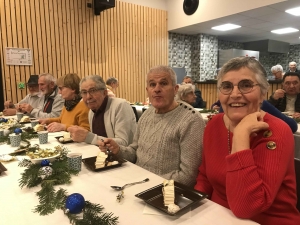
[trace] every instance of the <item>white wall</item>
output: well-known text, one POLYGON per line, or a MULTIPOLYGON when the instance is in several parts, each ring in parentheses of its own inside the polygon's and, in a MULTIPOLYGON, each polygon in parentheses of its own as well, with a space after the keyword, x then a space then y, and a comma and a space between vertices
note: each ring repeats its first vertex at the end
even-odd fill
POLYGON ((159 9, 167 11, 167 7, 166 0, 117 0, 119 1, 126 2, 138 5, 140 5, 152 8, 159 9))
POLYGON ((249 10, 277 3, 287 1, 285 0, 199 0, 199 5, 197 10, 194 14, 189 16, 184 14, 183 7, 183 0, 167 0, 168 22, 168 30, 172 30, 183 27, 215 19, 249 10))

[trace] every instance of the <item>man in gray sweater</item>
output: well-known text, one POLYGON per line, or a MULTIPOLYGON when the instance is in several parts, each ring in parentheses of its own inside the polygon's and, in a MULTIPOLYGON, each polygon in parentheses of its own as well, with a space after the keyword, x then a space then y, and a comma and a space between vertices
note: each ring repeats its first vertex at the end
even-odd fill
POLYGON ((191 187, 195 184, 199 166, 201 162, 203 130, 204 132, 205 123, 200 113, 184 103, 177 103, 174 99, 178 89, 175 72, 169 66, 158 66, 151 69, 147 75, 147 91, 152 106, 144 112, 138 122, 137 130, 131 145, 127 146, 118 145, 113 139, 104 139, 104 142, 98 142, 101 151, 105 152, 107 148, 120 157, 122 157, 166 179, 171 179, 191 187))

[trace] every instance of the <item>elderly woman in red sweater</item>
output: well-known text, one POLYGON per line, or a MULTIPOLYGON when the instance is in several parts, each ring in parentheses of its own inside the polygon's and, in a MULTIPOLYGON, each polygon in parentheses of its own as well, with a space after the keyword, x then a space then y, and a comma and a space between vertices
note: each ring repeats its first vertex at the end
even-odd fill
POLYGON ((41 119, 38 121, 42 124, 48 124, 47 129, 50 132, 66 131, 69 126, 76 125, 82 127, 87 130, 90 130, 88 119, 88 115, 89 109, 84 103, 81 99, 82 99, 79 92, 79 87, 80 79, 77 74, 70 73, 63 76, 58 79, 57 83, 59 90, 59 94, 61 94, 62 98, 65 99, 65 103, 61 113, 60 117, 54 118, 41 119))
POLYGON ((264 225, 276 224, 295 225, 300 224, 300 215, 296 207, 297 200, 294 163, 294 139, 291 130, 285 122, 261 110, 260 107, 266 95, 269 86, 266 77, 266 72, 258 61, 249 57, 239 57, 231 60, 225 64, 219 72, 218 79, 219 98, 224 112, 213 117, 208 123, 204 133, 202 164, 200 166, 195 189, 209 194, 212 201, 230 209, 237 217, 250 219, 264 225))

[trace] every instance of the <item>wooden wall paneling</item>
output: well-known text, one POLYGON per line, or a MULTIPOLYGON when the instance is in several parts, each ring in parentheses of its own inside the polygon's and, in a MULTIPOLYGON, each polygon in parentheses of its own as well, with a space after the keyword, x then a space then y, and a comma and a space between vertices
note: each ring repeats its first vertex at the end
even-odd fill
POLYGON ((39 5, 42 3, 38 0, 35 0, 33 5, 32 3, 32 10, 34 10, 38 13, 34 13, 33 16, 35 16, 36 30, 35 30, 37 38, 35 40, 37 43, 37 47, 36 51, 38 55, 37 62, 39 65, 39 71, 43 71, 43 73, 46 71, 44 65, 44 58, 43 53, 44 55, 43 48, 42 34, 41 25, 42 27, 41 20, 41 13, 39 7, 39 5))
MULTIPOLYGON (((65 25, 66 29, 63 29, 67 31, 64 36, 65 38, 65 47, 66 45, 65 54, 65 58, 67 59, 67 63, 66 74, 76 72, 73 68, 72 57, 72 48, 71 29, 71 24, 70 19, 71 15, 73 12, 71 8, 71 3, 69 3, 73 1, 65 0, 65 18, 64 16, 65 25)), ((62 75, 64 75, 63 73, 62 75)))
POLYGON ((49 17, 49 21, 46 22, 49 24, 47 28, 49 30, 48 35, 48 41, 51 47, 48 49, 49 57, 51 57, 52 65, 47 72, 46 70, 45 72, 52 74, 54 77, 57 73, 58 75, 58 66, 59 64, 57 55, 58 49, 57 44, 58 46, 57 39, 58 39, 56 34, 58 34, 55 32, 58 32, 58 28, 57 23, 58 23, 57 12, 57 5, 55 2, 51 1, 49 1, 48 9, 49 17))
POLYGON ((143 41, 142 41, 144 29, 143 28, 143 17, 142 12, 143 14, 143 8, 142 6, 138 6, 136 20, 137 34, 137 38, 136 43, 137 41, 136 47, 137 45, 137 57, 136 61, 137 69, 136 73, 138 93, 137 92, 136 100, 140 94, 143 98, 143 94, 145 93, 143 78, 143 74, 142 72, 143 68, 142 64, 143 58, 142 49, 143 45, 143 41))
MULTIPOLYGON (((22 25, 18 31, 18 36, 20 36, 21 37, 23 41, 22 46, 24 48, 31 48, 29 45, 28 41, 31 36, 30 28, 29 30, 27 26, 26 12, 25 7, 26 9, 25 3, 24 1, 20 1, 20 20, 22 25), (27 33, 29 35, 24 35, 25 32, 25 34, 27 33), (29 34, 30 32, 30 36, 29 34)), ((22 66, 23 71, 22 69, 21 77, 23 82, 27 82, 31 74, 30 71, 30 67, 33 67, 31 66, 22 66)), ((22 98, 24 98, 28 93, 28 91, 26 87, 24 88, 22 92, 22 98)))
POLYGON ((94 16, 94 11, 86 7, 86 1, 76 0, 33 0, 29 1, 16 0, 12 1, 1 1, 0 17, 1 29, 1 59, 4 87, 4 96, 18 102, 26 95, 26 91, 18 91, 16 84, 20 81, 27 81, 30 75, 51 72, 55 77, 59 77, 67 73, 76 72, 82 77, 91 74, 100 74, 105 80, 110 76, 116 76, 120 82, 120 87, 117 91, 117 96, 132 101, 145 101, 146 95, 145 75, 151 67, 160 64, 167 64, 167 50, 168 40, 166 12, 151 8, 118 1, 115 8, 103 11, 100 16, 94 16), (33 55, 33 66, 5 66, 5 47, 16 47, 31 48, 33 55))
POLYGON ((41 63, 39 63, 39 55, 38 42, 37 37, 38 39, 37 33, 39 33, 41 32, 37 30, 36 15, 38 13, 35 9, 35 1, 30 1, 30 12, 31 19, 30 17, 31 24, 31 28, 33 36, 32 41, 32 47, 33 61, 34 67, 35 67, 38 74, 41 73, 42 70, 40 66, 43 64, 41 63))
MULTIPOLYGON (((23 22, 21 16, 21 6, 19 1, 15 1, 15 18, 16 24, 15 22, 16 30, 16 35, 15 46, 22 48, 24 48, 23 38, 22 31, 23 27, 23 22)), ((16 81, 17 99, 20 100, 26 95, 26 88, 24 89, 18 89, 18 83, 21 82, 26 82, 25 66, 16 66, 16 70, 15 68, 16 74, 16 81)), ((24 29, 26 32, 26 27, 24 29)))
POLYGON ((32 51, 32 66, 29 66, 30 75, 31 74, 38 74, 38 71, 36 71, 35 57, 36 55, 33 44, 34 34, 32 24, 32 18, 31 14, 32 14, 31 10, 31 6, 30 1, 24 1, 25 5, 26 19, 24 20, 26 21, 27 33, 26 32, 25 34, 23 30, 23 34, 27 39, 28 49, 29 47, 32 51))
POLYGON ((61 35, 60 33, 63 42, 63 46, 61 55, 64 60, 64 71, 63 73, 58 75, 58 77, 69 73, 70 71, 69 66, 69 62, 68 45, 68 32, 67 17, 67 13, 69 10, 69 8, 66 8, 66 2, 69 0, 62 0, 61 5, 62 3, 62 30, 61 35))
MULTIPOLYGON (((40 27, 37 31, 38 32, 41 34, 41 41, 39 46, 40 50, 40 58, 39 60, 43 62, 43 67, 42 71, 44 72, 48 72, 49 71, 49 67, 48 63, 51 59, 48 58, 48 50, 47 45, 48 39, 45 27, 46 27, 45 20, 45 13, 44 5, 48 2, 45 0, 41 0, 43 1, 38 1, 39 3, 40 24, 39 28, 40 27)), ((47 17, 49 16, 47 12, 46 18, 47 17)))
MULTIPOLYGON (((6 7, 5 13, 6 17, 6 21, 7 43, 6 41, 7 47, 14 47, 13 44, 13 38, 12 27, 11 14, 15 13, 11 10, 11 6, 12 2, 11 1, 9 2, 5 1, 5 9, 6 7)), ((15 77, 15 67, 13 66, 6 66, 10 68, 9 69, 7 76, 7 87, 9 87, 10 88, 6 90, 9 92, 11 92, 11 98, 9 98, 10 100, 15 101, 17 100, 16 88, 15 77)))
POLYGON ((75 16, 74 25, 73 35, 75 38, 75 55, 74 62, 75 64, 74 71, 76 71, 76 73, 80 74, 81 77, 84 77, 89 74, 85 74, 83 70, 81 68, 81 54, 82 50, 81 41, 82 32, 81 25, 81 15, 80 11, 81 7, 81 0, 75 0, 74 3, 74 18, 75 16))
POLYGON ((117 77, 119 81, 119 87, 117 91, 117 95, 118 97, 127 95, 126 94, 125 83, 125 76, 126 64, 124 61, 124 60, 126 56, 126 52, 124 48, 124 44, 123 39, 125 31, 126 33, 125 19, 126 21, 124 10, 124 4, 123 4, 119 2, 117 3, 117 7, 119 7, 118 19, 117 24, 118 22, 118 46, 119 52, 118 56, 119 64, 119 73, 117 76, 117 77))
MULTIPOLYGON (((130 49, 130 40, 131 36, 130 31, 130 15, 129 4, 127 3, 126 2, 125 7, 126 23, 125 40, 125 50, 126 52, 125 61, 127 69, 125 74, 125 78, 124 83, 126 84, 125 89, 126 90, 125 97, 127 100, 131 94, 132 89, 131 91, 130 89, 131 85, 129 83, 129 76, 131 76, 132 72, 132 70, 131 72, 132 67, 130 63, 131 61, 130 56, 131 58, 130 49)), ((134 97, 135 96, 132 96, 132 100, 134 97)))
POLYGON ((54 77, 58 77, 58 74, 62 74, 62 65, 64 64, 63 60, 61 56, 61 52, 62 50, 60 32, 61 34, 61 22, 60 24, 61 19, 59 15, 61 11, 60 9, 61 5, 56 2, 54 4, 53 2, 54 14, 54 20, 53 29, 52 27, 55 37, 55 42, 51 42, 54 44, 54 47, 52 51, 52 54, 54 54, 56 59, 56 70, 52 72, 52 74, 54 77))
POLYGON ((115 46, 114 35, 114 29, 113 25, 114 13, 114 9, 109 9, 111 10, 107 10, 107 14, 108 22, 107 20, 108 25, 107 30, 108 28, 108 39, 110 43, 110 47, 108 50, 108 72, 104 77, 104 81, 106 81, 108 77, 112 77, 115 71, 115 60, 117 60, 113 57, 115 57, 114 50, 115 46))
POLYGON ((131 45, 130 49, 132 49, 132 53, 131 62, 132 72, 130 75, 132 76, 133 80, 133 82, 131 82, 131 86, 130 91, 131 91, 131 95, 134 99, 138 99, 137 98, 139 90, 137 72, 138 63, 137 60, 137 36, 137 12, 138 8, 137 5, 133 5, 133 7, 131 7, 132 12, 131 15, 132 20, 131 23, 131 32, 132 30, 131 36, 131 40, 130 38, 131 45))
POLYGON ((87 73, 92 74, 91 61, 91 43, 92 39, 91 34, 92 24, 91 26, 92 20, 93 15, 94 17, 92 10, 86 7, 85 14, 86 24, 85 29, 86 27, 86 33, 85 38, 86 36, 85 43, 84 41, 86 48, 86 69, 87 73))
POLYGON ((59 73, 55 74, 56 79, 62 75, 66 74, 66 65, 67 63, 65 57, 65 48, 64 39, 65 31, 64 29, 65 27, 63 23, 63 19, 64 15, 63 10, 63 1, 57 1, 57 3, 58 9, 57 7, 58 13, 58 34, 57 34, 59 38, 59 54, 61 65, 60 63, 59 73))
POLYGON ((12 99, 11 91, 10 80, 8 79, 7 78, 9 74, 9 68, 10 67, 6 66, 5 52, 5 48, 7 47, 7 27, 5 11, 7 8, 3 1, 1 1, 0 4, 0 35, 1 41, 0 52, 1 50, 0 56, 2 72, 2 77, 1 77, 3 84, 3 95, 4 101, 8 99, 12 99))

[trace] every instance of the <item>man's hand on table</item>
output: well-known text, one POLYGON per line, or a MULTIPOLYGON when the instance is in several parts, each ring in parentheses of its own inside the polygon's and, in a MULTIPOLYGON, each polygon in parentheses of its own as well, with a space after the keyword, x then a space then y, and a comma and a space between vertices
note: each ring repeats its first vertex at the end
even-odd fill
POLYGON ((73 141, 78 142, 84 142, 86 138, 87 134, 88 136, 89 131, 81 127, 77 126, 71 126, 66 130, 69 132, 70 132, 71 137, 73 141))
POLYGON ((16 115, 16 109, 10 108, 5 109, 3 111, 3 115, 6 116, 11 116, 16 115))
POLYGON ((111 151, 113 154, 117 154, 119 152, 120 148, 119 146, 113 139, 109 138, 105 138, 105 139, 102 140, 104 141, 98 141, 99 148, 101 151, 106 153, 107 149, 111 151))
POLYGON ((24 103, 25 104, 20 104, 19 107, 23 113, 27 112, 25 113, 30 113, 33 109, 33 108, 30 104, 24 103))

